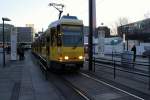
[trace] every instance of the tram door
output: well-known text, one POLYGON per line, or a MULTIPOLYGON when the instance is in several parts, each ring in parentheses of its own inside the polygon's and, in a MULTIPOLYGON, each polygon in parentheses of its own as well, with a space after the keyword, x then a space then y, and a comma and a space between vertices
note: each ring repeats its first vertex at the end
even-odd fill
POLYGON ((50 36, 48 36, 50 35, 46 36, 46 55, 47 59, 50 59, 50 36))
POLYGON ((57 55, 58 53, 57 57, 58 57, 62 56, 61 52, 62 50, 61 45, 62 47, 62 35, 60 30, 60 26, 61 25, 57 26, 57 37, 56 35, 57 39, 57 55))

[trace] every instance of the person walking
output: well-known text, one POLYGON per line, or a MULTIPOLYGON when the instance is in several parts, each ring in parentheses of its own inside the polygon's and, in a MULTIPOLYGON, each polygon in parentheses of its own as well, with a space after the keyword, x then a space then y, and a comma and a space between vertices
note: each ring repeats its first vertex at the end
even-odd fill
POLYGON ((20 44, 17 48, 17 53, 19 57, 19 60, 21 60, 21 51, 20 47, 21 49, 20 44))
POLYGON ((132 52, 133 50, 133 62, 137 61, 136 60, 136 46, 134 44, 131 50, 132 52))
POLYGON ((134 44, 131 50, 132 52, 133 50, 133 69, 134 69, 136 58, 136 46, 134 44))
POLYGON ((24 48, 22 44, 21 49, 21 60, 24 60, 24 48))
POLYGON ((24 49, 23 45, 20 44, 17 49, 17 52, 19 56, 19 60, 23 60, 24 58, 24 49))

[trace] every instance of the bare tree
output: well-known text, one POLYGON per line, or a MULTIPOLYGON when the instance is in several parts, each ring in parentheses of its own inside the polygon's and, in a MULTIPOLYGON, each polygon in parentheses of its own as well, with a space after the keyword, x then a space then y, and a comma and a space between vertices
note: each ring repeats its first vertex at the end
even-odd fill
POLYGON ((128 18, 124 17, 121 18, 120 17, 117 23, 118 23, 118 26, 122 26, 123 25, 128 24, 128 18))
POLYGON ((116 24, 113 24, 109 27, 111 27, 111 30, 110 31, 111 35, 117 35, 117 29, 116 24))
POLYGON ((120 25, 121 26, 128 24, 129 22, 128 18, 124 17, 120 17, 115 23, 111 25, 111 32, 113 35, 117 35, 118 33, 117 34, 117 29, 120 25))
POLYGON ((150 18, 150 11, 147 11, 144 15, 145 19, 150 18))

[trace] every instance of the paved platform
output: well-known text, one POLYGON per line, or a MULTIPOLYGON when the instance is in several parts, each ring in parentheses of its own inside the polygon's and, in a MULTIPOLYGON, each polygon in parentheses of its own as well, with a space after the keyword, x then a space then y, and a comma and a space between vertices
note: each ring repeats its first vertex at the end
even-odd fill
POLYGON ((26 54, 26 59, 22 61, 11 61, 6 58, 6 65, 4 68, 1 64, 0 69, 0 100, 62 100, 62 98, 63 98, 50 82, 45 80, 45 78, 38 65, 37 67, 34 63, 33 59, 29 52, 27 53, 26 54))
MULTIPOLYGON (((21 61, 10 61, 10 55, 6 55, 6 65, 4 68, 2 65, 2 54, 0 54, 0 100, 62 100, 64 99, 60 92, 53 86, 50 81, 46 81, 44 76, 39 67, 40 66, 37 66, 35 61, 34 60, 35 58, 29 53, 31 52, 27 52, 26 55, 25 60, 21 61)), ((149 94, 150 92, 149 93, 147 82, 142 84, 139 82, 129 79, 125 77, 120 77, 126 75, 130 77, 130 75, 125 73, 120 73, 123 75, 119 75, 118 71, 117 74, 115 81, 111 72, 113 72, 110 70, 106 70, 102 72, 98 71, 99 69, 100 68, 102 69, 99 70, 104 70, 104 68, 100 67, 97 67, 95 74, 100 75, 100 76, 105 78, 111 82, 112 81, 116 82, 117 83, 122 84, 128 87, 129 86, 132 90, 132 88, 147 94, 149 94), (108 71, 109 73, 110 74, 106 74, 105 71, 108 71)), ((136 76, 132 75, 131 76, 132 79, 136 78, 136 76)), ((84 68, 86 70, 88 69, 86 65, 84 68)), ((142 79, 144 78, 139 78, 142 79)))

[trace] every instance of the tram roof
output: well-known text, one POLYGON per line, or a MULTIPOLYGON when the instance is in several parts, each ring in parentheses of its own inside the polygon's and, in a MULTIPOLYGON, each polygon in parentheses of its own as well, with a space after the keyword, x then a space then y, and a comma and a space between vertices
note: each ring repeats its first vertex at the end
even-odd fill
POLYGON ((48 27, 51 28, 52 27, 56 27, 58 25, 63 24, 76 25, 83 25, 83 21, 78 19, 71 16, 72 18, 63 17, 60 19, 51 23, 48 27))

